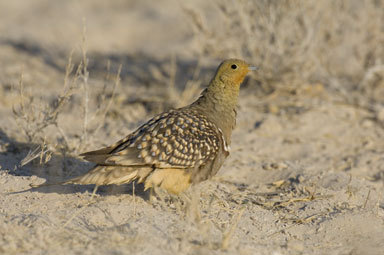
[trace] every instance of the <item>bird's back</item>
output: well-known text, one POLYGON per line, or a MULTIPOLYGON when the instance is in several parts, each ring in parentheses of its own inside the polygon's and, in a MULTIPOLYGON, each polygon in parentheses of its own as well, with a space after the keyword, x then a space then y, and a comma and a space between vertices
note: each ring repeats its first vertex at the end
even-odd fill
POLYGON ((189 184, 202 181, 215 174, 221 166, 224 159, 216 157, 224 151, 227 157, 225 140, 220 129, 202 114, 192 108, 187 107, 166 112, 154 117, 131 134, 108 148, 82 154, 86 160, 97 163, 98 171, 91 171, 86 175, 73 179, 70 183, 86 184, 90 181, 96 182, 100 185, 115 184, 121 184, 138 178, 145 183, 147 188, 163 183, 164 188, 168 190, 173 189, 173 193, 180 193, 178 189, 172 186, 180 186, 181 191, 187 188, 189 184), (115 178, 107 178, 116 170, 119 174, 113 174, 115 178), (127 174, 133 178, 126 178, 127 174))
POLYGON ((231 59, 223 62, 218 68, 214 77, 207 88, 193 104, 182 108, 165 112, 154 117, 125 138, 110 146, 102 149, 81 154, 86 160, 96 163, 95 167, 85 174, 65 182, 63 184, 93 184, 97 185, 120 184, 128 183, 135 180, 145 183, 145 189, 157 186, 165 189, 169 192, 177 194, 188 188, 191 183, 196 183, 205 180, 217 173, 229 153, 230 137, 235 124, 237 100, 241 83, 249 70, 248 64, 241 60, 231 59))

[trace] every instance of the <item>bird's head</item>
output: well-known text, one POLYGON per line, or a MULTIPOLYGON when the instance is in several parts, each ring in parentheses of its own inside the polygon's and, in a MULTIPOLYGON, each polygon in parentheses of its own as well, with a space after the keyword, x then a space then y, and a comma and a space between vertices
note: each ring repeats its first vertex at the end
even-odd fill
POLYGON ((239 94, 240 86, 248 72, 258 68, 251 66, 244 61, 239 59, 227 59, 221 63, 217 69, 216 73, 214 77, 208 86, 202 93, 196 104, 199 105, 203 102, 215 103, 217 109, 218 108, 229 109, 229 111, 233 111, 233 109, 237 104, 239 94))
POLYGON ((206 114, 209 120, 222 129, 227 140, 229 142, 231 132, 235 124, 236 111, 235 110, 237 106, 240 86, 248 72, 256 69, 245 62, 245 61, 237 59, 227 59, 220 64, 213 79, 211 81, 207 88, 203 91, 200 97, 192 106, 197 108, 201 111, 206 114))
POLYGON ((234 86, 240 86, 248 72, 257 69, 256 67, 251 66, 244 61, 239 59, 230 59, 223 61, 218 68, 216 72, 215 79, 226 84, 234 86))

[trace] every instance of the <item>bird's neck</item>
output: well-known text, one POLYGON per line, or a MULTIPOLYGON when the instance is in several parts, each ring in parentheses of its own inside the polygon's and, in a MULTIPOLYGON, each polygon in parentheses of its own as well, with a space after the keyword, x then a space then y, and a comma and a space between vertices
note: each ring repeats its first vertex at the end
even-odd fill
POLYGON ((194 108, 200 108, 202 112, 206 115, 208 119, 214 123, 217 127, 221 129, 225 138, 227 143, 230 144, 231 142, 231 135, 232 131, 235 126, 236 122, 236 110, 238 101, 239 89, 240 85, 230 84, 219 81, 212 80, 208 88, 203 91, 199 99, 191 105, 194 108))

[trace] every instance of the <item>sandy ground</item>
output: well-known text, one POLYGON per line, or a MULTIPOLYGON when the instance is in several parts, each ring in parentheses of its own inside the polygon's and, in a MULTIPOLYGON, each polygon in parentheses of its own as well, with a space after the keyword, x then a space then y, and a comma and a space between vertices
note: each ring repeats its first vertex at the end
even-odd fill
MULTIPOLYGON (((151 202, 140 186, 102 187, 91 201, 92 186, 52 186, 30 190, 30 184, 62 180, 86 171, 91 165, 77 157, 78 153, 115 142, 156 113, 168 108, 190 103, 208 81, 220 59, 207 58, 199 62, 194 53, 199 46, 193 39, 193 34, 179 3, 175 1, 0 1, 0 115, 0 254, 384 254, 384 150, 383 107, 374 112, 345 100, 345 93, 338 93, 321 83, 305 85, 294 94, 281 90, 262 95, 257 87, 257 73, 252 75, 244 84, 240 97, 237 126, 233 134, 232 153, 216 177, 191 188, 183 197, 159 196, 151 202), (76 67, 81 61, 81 48, 87 47, 89 77, 85 83, 82 75, 65 75, 70 52, 74 51, 72 62, 76 67), (50 121, 47 117, 65 91, 64 81, 77 85, 51 125, 40 125, 50 121), (121 83, 115 87, 115 77, 121 63, 121 83), (85 108, 88 112, 88 122, 84 128, 85 108), (28 153, 37 157, 27 164, 28 153), (23 88, 20 96, 21 74, 23 88)), ((202 0, 194 4, 202 10, 206 8, 202 0)), ((364 94, 355 94, 356 98, 365 98, 364 94)))

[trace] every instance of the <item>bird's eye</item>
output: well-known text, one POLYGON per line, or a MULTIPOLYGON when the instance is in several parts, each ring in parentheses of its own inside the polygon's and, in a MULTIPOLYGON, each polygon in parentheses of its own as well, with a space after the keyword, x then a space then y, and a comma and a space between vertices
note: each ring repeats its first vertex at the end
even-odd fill
POLYGON ((231 67, 231 68, 235 70, 236 68, 237 70, 237 65, 236 64, 232 64, 231 67))

